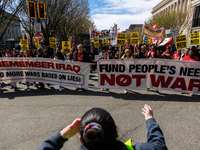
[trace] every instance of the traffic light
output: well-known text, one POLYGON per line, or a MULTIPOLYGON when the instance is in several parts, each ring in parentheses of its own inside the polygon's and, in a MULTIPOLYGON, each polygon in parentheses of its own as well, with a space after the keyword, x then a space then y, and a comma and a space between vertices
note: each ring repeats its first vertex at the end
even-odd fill
POLYGON ((45 3, 39 2, 38 3, 38 18, 42 19, 46 19, 45 8, 45 3))
POLYGON ((36 18, 36 3, 32 1, 27 1, 28 3, 28 14, 29 18, 36 18))

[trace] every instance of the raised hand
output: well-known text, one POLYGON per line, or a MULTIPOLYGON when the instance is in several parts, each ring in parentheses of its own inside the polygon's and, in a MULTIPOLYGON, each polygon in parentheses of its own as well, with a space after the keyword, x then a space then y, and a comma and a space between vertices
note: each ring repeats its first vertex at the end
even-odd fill
POLYGON ((66 127, 60 132, 61 136, 65 139, 68 139, 72 137, 78 133, 79 133, 79 126, 81 119, 79 118, 77 119, 76 119, 71 123, 73 124, 71 124, 66 127))
POLYGON ((143 109, 142 107, 142 113, 145 117, 146 122, 148 119, 153 118, 153 112, 150 106, 146 104, 145 104, 143 109))

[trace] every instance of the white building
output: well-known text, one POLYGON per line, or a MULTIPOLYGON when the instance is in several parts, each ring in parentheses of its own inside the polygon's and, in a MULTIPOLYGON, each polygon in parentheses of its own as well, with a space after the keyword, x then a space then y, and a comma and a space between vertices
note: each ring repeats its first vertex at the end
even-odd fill
POLYGON ((188 43, 190 43, 189 40, 190 33, 199 32, 200 32, 200 0, 162 0, 161 2, 154 7, 151 13, 152 13, 152 16, 155 16, 162 12, 171 11, 169 12, 176 11, 181 11, 186 12, 187 10, 187 15, 184 23, 179 30, 179 34, 186 34, 188 38, 188 43))
POLYGON ((190 1, 192 0, 163 0, 153 8, 152 12, 151 12, 153 16, 157 15, 162 12, 171 11, 169 12, 174 11, 182 11, 184 12, 188 10, 188 6, 190 5, 190 1))
POLYGON ((8 28, 3 36, 3 37, 0 42, 0 45, 1 47, 4 46, 8 47, 15 46, 19 43, 15 41, 19 41, 21 36, 20 21, 18 17, 15 17, 11 22, 8 28), (11 42, 6 42, 7 40, 9 41, 13 41, 11 45, 11 42))

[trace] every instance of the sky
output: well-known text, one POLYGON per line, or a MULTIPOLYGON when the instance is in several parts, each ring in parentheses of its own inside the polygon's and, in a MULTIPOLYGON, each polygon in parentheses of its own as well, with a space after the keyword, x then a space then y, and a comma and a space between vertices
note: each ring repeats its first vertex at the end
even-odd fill
POLYGON ((143 24, 145 20, 149 20, 147 19, 151 17, 151 14, 152 8, 156 6, 162 0, 89 0, 91 12, 91 14, 90 12, 91 18, 94 22, 98 30, 103 30, 110 29, 111 26, 114 26, 114 23, 117 24, 117 27, 120 28, 120 32, 125 30, 129 28, 130 24, 143 24))

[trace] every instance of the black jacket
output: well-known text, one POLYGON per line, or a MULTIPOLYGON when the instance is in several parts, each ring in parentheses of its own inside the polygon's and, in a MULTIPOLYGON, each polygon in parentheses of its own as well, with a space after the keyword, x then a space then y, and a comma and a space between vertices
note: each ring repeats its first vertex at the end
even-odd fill
MULTIPOLYGON (((83 58, 82 62, 89 62, 89 60, 88 53, 84 51, 83 52, 83 58)), ((74 61, 78 61, 78 51, 75 52, 74 61)))

